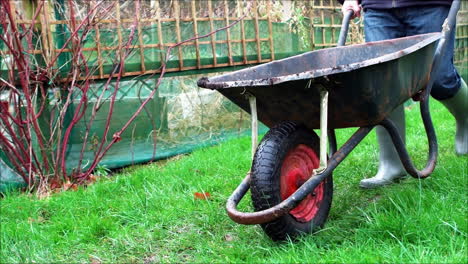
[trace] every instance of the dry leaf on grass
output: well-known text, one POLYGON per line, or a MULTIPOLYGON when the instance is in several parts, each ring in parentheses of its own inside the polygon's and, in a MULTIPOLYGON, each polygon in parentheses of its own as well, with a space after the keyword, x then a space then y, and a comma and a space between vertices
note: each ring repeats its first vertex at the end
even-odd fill
POLYGON ((211 197, 210 193, 206 192, 201 193, 199 192, 195 192, 194 194, 194 198, 196 199, 203 200, 207 200, 211 198, 211 197))
POLYGON ((71 190, 76 191, 78 188, 77 184, 73 183, 72 183, 69 181, 67 181, 64 185, 63 183, 63 187, 64 191, 71 190))

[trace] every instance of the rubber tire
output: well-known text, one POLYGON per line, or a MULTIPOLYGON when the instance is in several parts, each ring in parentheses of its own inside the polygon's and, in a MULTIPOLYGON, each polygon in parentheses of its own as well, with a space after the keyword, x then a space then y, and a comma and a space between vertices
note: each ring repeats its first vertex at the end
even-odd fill
MULTIPOLYGON (((251 174, 251 197, 255 211, 261 211, 272 207, 278 204, 282 201, 280 191, 280 173, 283 161, 289 151, 294 148, 299 144, 305 144, 314 150, 318 156, 319 150, 319 138, 314 132, 292 122, 285 122, 269 130, 260 143, 254 156, 251 174)), ((273 241, 279 241, 296 238, 300 234, 309 234, 323 227, 328 215, 331 205, 333 193, 333 185, 332 174, 325 179, 324 196, 315 217, 308 222, 298 222, 292 215, 287 214, 274 221, 265 224, 261 224, 262 229, 273 241)))

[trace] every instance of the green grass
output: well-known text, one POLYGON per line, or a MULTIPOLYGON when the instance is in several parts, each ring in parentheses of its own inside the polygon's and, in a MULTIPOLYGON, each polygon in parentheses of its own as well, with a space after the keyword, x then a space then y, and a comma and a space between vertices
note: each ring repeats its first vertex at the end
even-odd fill
MULTIPOLYGON (((375 190, 362 190, 357 186, 361 178, 374 175, 377 167, 377 151, 374 132, 362 142, 334 172, 335 194, 329 218, 325 228, 314 235, 304 236, 295 242, 273 243, 258 226, 237 225, 228 218, 224 209, 225 200, 249 170, 250 147, 249 138, 240 138, 167 161, 127 169, 117 175, 102 178, 93 186, 73 192, 64 192, 42 200, 23 194, 11 193, 1 200, 1 215, 0 262, 14 263, 79 262, 137 262, 141 263, 162 262, 245 262, 253 263, 300 262, 314 263, 318 262, 361 263, 365 262, 468 263, 467 236, 467 157, 455 157, 453 142, 454 120, 442 106, 433 100, 432 111, 440 146, 438 166, 432 176, 425 180, 407 179, 398 184, 375 190), (210 192, 211 200, 194 200, 194 192, 210 192)), ((408 149, 419 169, 426 163, 427 144, 417 105, 412 105, 407 112, 407 132, 408 149)), ((343 143, 355 129, 338 130, 339 142, 343 143)), ((244 199, 240 208, 250 210, 250 199, 244 199)))

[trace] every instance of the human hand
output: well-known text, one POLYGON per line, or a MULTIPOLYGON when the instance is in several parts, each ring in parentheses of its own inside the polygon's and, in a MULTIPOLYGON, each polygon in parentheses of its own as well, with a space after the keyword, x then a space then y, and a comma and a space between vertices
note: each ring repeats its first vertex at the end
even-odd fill
POLYGON ((358 2, 358 0, 345 0, 342 6, 341 10, 344 16, 348 10, 353 10, 354 13, 352 17, 350 18, 360 17, 361 15, 361 9, 362 9, 358 2))

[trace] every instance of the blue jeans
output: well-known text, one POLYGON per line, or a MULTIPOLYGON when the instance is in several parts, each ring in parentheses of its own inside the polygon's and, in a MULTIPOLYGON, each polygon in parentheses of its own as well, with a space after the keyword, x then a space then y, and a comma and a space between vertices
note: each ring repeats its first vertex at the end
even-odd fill
MULTIPOLYGON (((384 40, 441 31, 443 23, 447 16, 450 8, 447 6, 419 6, 415 7, 411 7, 391 9, 365 9, 364 29, 366 42, 384 40)), ((454 66, 453 61, 455 38, 455 29, 452 33, 446 43, 447 49, 443 58, 432 89, 431 94, 435 99, 442 100, 450 98, 458 92, 461 84, 460 77, 454 66)))

